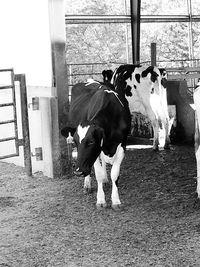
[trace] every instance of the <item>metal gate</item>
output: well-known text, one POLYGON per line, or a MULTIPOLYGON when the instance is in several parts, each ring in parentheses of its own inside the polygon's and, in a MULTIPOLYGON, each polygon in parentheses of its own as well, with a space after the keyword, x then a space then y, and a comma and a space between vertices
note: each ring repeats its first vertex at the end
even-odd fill
POLYGON ((5 131, 7 137, 0 138, 0 143, 4 142, 6 145, 6 142, 12 141, 14 142, 15 150, 14 152, 6 155, 0 155, 0 159, 3 159, 12 157, 19 156, 19 147, 22 146, 24 147, 24 163, 28 177, 32 175, 31 152, 30 144, 29 129, 28 111, 27 102, 26 80, 24 74, 14 74, 14 69, 0 69, 0 75, 2 76, 4 81, 3 84, 0 84, 0 91, 1 95, 0 109, 5 109, 5 111, 1 114, 5 114, 5 118, 0 118, 0 127, 6 127, 6 125, 12 126, 13 130, 11 136, 7 135, 7 132, 5 131), (19 140, 18 133, 17 113, 16 100, 16 93, 15 82, 19 82, 20 100, 21 111, 22 129, 22 138, 19 140), (10 106, 9 113, 11 113, 12 118, 6 119, 6 108, 9 108, 10 106), (7 95, 9 97, 3 97, 7 95))

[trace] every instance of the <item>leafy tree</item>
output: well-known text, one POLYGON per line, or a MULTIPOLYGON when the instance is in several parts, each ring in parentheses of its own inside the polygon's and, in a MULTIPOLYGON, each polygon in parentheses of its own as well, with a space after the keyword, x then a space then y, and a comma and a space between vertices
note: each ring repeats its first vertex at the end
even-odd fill
MULTIPOLYGON (((68 64, 75 63, 115 62, 118 62, 119 64, 127 62, 127 52, 128 54, 128 61, 131 62, 131 35, 130 24, 111 23, 109 24, 71 24, 66 25, 66 59, 68 64)), ((189 38, 188 34, 189 24, 184 22, 168 22, 166 23, 141 23, 141 62, 146 61, 150 61, 150 44, 154 41, 157 45, 157 61, 174 61, 178 59, 189 59, 189 38)), ((130 0, 127 0, 125 5, 124 0, 118 1, 100 0, 102 1, 94 0, 66 0, 66 14, 96 15, 109 14, 126 14, 130 8, 128 4, 130 0)), ((147 14, 158 15, 183 14, 187 15, 187 0, 141 0, 141 15, 147 14)), ((200 35, 200 28, 198 22, 193 22, 193 47, 195 57, 199 57, 200 35)), ((192 0, 194 14, 200 14, 199 0, 192 0)), ((81 67, 76 66, 72 72, 84 72, 86 68, 80 70, 81 67)), ((102 66, 98 66, 96 71, 100 73, 102 66)))

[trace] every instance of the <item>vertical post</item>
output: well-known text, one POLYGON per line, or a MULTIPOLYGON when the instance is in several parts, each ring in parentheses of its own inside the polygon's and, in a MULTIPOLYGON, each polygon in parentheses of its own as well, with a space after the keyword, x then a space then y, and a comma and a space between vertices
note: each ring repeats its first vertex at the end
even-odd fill
POLYGON ((132 42, 132 50, 133 64, 136 64, 140 62, 140 14, 141 4, 141 0, 130 0, 131 18, 131 24, 132 42))
POLYGON ((152 66, 156 66, 156 43, 151 43, 151 64, 152 66))
POLYGON ((22 129, 24 144, 24 163, 26 171, 28 176, 32 176, 32 172, 31 153, 30 141, 29 126, 28 112, 27 97, 27 92, 26 83, 25 74, 21 74, 19 75, 15 75, 15 81, 19 81, 20 85, 20 91, 21 107, 22 125, 22 129))
POLYGON ((56 88, 58 105, 58 113, 56 114, 58 122, 58 126, 59 138, 58 143, 54 152, 54 163, 56 167, 54 169, 54 173, 57 177, 65 175, 68 171, 68 163, 69 161, 67 153, 67 149, 65 140, 60 133, 62 128, 67 125, 68 121, 69 99, 69 91, 67 77, 66 51, 66 42, 65 19, 65 14, 64 12, 65 8, 64 3, 65 5, 65 0, 49 0, 49 9, 50 31, 51 42, 52 56, 52 78, 53 86, 56 88))
POLYGON ((41 97, 40 100, 41 120, 42 143, 43 155, 43 174, 54 179, 53 166, 52 147, 53 143, 52 136, 52 124, 53 124, 52 120, 51 107, 50 103, 51 99, 48 97, 41 97))

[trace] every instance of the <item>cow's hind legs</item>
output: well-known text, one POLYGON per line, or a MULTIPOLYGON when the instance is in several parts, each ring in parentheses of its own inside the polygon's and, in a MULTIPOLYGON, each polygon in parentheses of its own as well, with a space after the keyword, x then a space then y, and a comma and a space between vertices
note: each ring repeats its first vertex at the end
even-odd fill
POLYGON ((157 121, 156 120, 152 120, 153 134, 153 149, 154 151, 158 151, 159 149, 159 126, 157 121))
POLYGON ((170 140, 166 140, 164 147, 164 149, 169 150, 170 150, 170 140))
POLYGON ((170 133, 171 128, 171 124, 169 122, 168 120, 165 126, 165 138, 164 149, 166 149, 170 150, 170 143, 171 143, 169 135, 170 133))

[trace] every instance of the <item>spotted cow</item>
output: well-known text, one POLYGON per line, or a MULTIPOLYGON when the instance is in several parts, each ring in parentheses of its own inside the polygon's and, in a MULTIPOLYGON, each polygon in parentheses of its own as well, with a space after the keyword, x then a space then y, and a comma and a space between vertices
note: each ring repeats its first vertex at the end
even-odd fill
POLYGON ((90 175, 93 164, 94 166, 95 174, 98 186, 97 193, 97 200, 96 204, 98 208, 102 207, 106 207, 106 202, 103 187, 103 183, 107 181, 106 163, 112 164, 111 172, 112 188, 111 200, 113 209, 118 209, 121 203, 119 198, 118 189, 118 179, 120 170, 120 166, 124 157, 127 138, 130 129, 131 121, 130 112, 127 99, 114 91, 112 86, 106 85, 90 80, 90 83, 80 83, 75 85, 72 89, 72 97, 69 114, 69 119, 73 126, 72 128, 67 127, 63 128, 61 132, 63 136, 68 137, 69 130, 73 135, 74 140, 77 146, 78 153, 77 162, 75 173, 78 176, 85 176, 84 187, 87 191, 91 191, 91 177, 90 175))
POLYGON ((200 83, 199 81, 196 88, 194 91, 193 96, 195 108, 195 153, 197 168, 197 187, 196 189, 199 200, 200 198, 200 83))
POLYGON ((149 118, 152 124, 154 136, 153 145, 154 150, 159 150, 159 132, 164 131, 164 148, 168 150, 170 142, 169 136, 170 128, 170 124, 168 112, 167 99, 166 91, 167 75, 165 69, 160 69, 154 66, 150 66, 126 64, 118 67, 114 72, 111 80, 111 84, 113 84, 117 93, 121 95, 121 94, 125 94, 128 100, 130 108, 131 113, 136 111, 141 113, 149 118))

